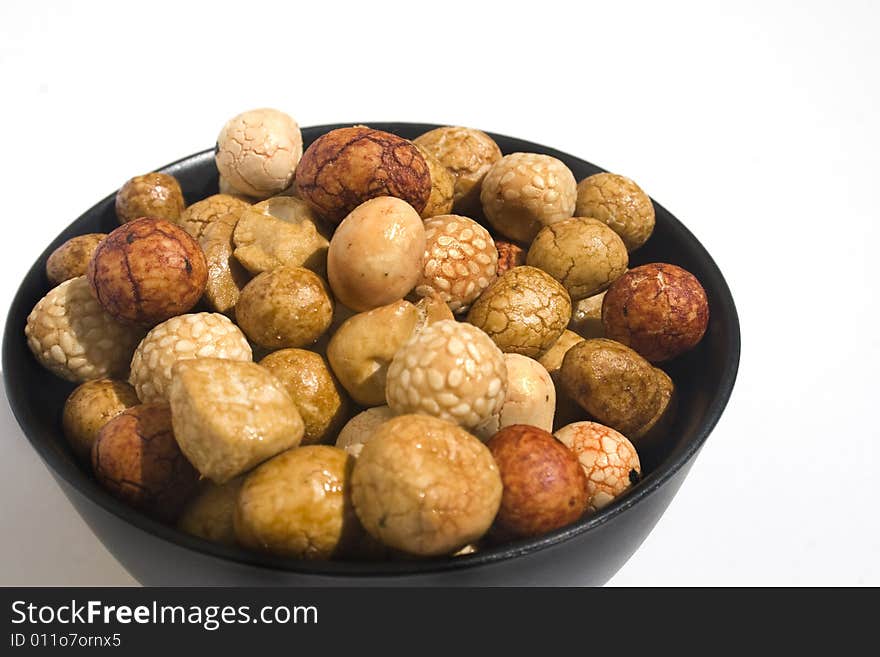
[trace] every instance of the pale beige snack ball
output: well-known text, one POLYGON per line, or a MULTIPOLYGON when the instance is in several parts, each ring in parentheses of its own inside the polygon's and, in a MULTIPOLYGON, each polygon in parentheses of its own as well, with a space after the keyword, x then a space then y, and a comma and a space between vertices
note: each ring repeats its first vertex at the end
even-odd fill
POLYGON ((466 217, 446 214, 424 220, 426 240, 425 254, 422 272, 414 291, 419 296, 426 296, 432 293, 438 294, 449 306, 452 311, 458 313, 466 311, 470 305, 495 278, 498 255, 494 242, 488 231, 476 222, 466 217))
POLYGON ((564 286, 573 302, 592 296, 604 290, 627 271, 628 255, 624 243, 614 231, 602 222, 594 219, 576 217, 558 222, 541 229, 529 248, 526 261, 528 265, 536 267, 550 274, 564 286))
POLYGON ((233 520, 238 498, 245 477, 237 477, 221 485, 203 478, 196 494, 187 504, 177 523, 177 528, 189 534, 214 542, 231 546, 236 544, 233 520))
POLYGON ((112 419, 127 409, 140 403, 134 390, 127 382, 111 379, 99 379, 86 382, 77 387, 66 400, 62 415, 62 427, 64 435, 76 455, 84 461, 89 461, 93 445, 100 430, 112 419))
POLYGON ((507 391, 507 369, 502 353, 487 335, 475 326, 450 320, 444 320, 427 327, 412 337, 395 355, 388 370, 386 389, 387 403, 396 414, 422 413, 453 422, 467 428, 474 427, 500 411, 507 391))
POLYGON ((227 122, 218 135, 215 159, 219 173, 236 191, 250 196, 262 198, 281 192, 291 184, 295 171, 303 152, 302 136, 297 122, 290 116, 276 109, 264 108, 245 112, 234 117, 227 122))
POLYGON ((587 476, 588 484, 588 512, 594 512, 604 507, 641 479, 641 468, 637 452, 632 444, 625 436, 613 429, 595 422, 583 421, 570 424, 555 432, 555 437, 572 450, 578 458, 587 476))
POLYGON ((336 447, 343 449, 352 456, 356 458, 360 455, 364 445, 369 441, 377 428, 386 421, 392 418, 394 414, 389 407, 385 405, 367 409, 349 420, 339 433, 336 442, 336 447))
POLYGON ((252 350, 246 338, 239 328, 223 315, 215 313, 192 313, 171 318, 153 328, 139 344, 131 360, 131 371, 129 379, 143 403, 166 401, 174 364, 181 360, 207 357, 246 361, 252 361, 252 350))
POLYGON ((482 131, 471 128, 455 126, 447 126, 434 129, 416 138, 414 142, 417 146, 434 156, 452 174, 454 181, 454 202, 452 212, 476 217, 481 211, 480 198, 481 185, 487 172, 502 156, 501 150, 492 138, 482 131))
POLYGON ((323 445, 312 445, 285 452, 262 464, 246 477, 238 499, 234 521, 235 530, 239 543, 248 548, 288 557, 307 559, 327 559, 340 555, 355 544, 363 531, 350 502, 350 478, 353 461, 343 450, 323 445))
POLYGON ((104 311, 92 294, 90 286, 85 276, 78 276, 56 286, 39 301, 28 316, 25 333, 29 347, 40 364, 57 376, 70 381, 79 382, 106 377, 125 377, 133 351, 143 333, 140 329, 119 323, 104 311))
POLYGON ((365 445, 355 464, 352 479, 352 501, 363 526, 371 535, 390 547, 421 556, 451 554, 480 538, 489 528, 500 505, 502 490, 501 478, 491 453, 478 439, 452 423, 422 415, 403 415, 383 423, 365 445))
POLYGON ((188 233, 195 238, 199 239, 210 223, 220 222, 234 229, 241 215, 251 205, 241 199, 227 194, 216 194, 196 202, 186 208, 182 213, 177 223, 188 233))
POLYGON ((621 175, 610 173, 599 173, 588 177, 578 183, 577 192, 576 215, 595 218, 605 223, 621 237, 628 251, 632 252, 644 244, 652 234, 655 223, 655 213, 652 201, 648 196, 634 181, 621 175))
POLYGON ((364 311, 390 303, 406 296, 417 283, 421 274, 426 241, 424 225, 418 213, 407 202, 395 197, 384 196, 368 200, 351 211, 337 228, 331 240, 327 256, 328 279, 335 296, 345 305, 355 310, 364 311))
POLYGON ((424 210, 419 214, 425 219, 435 216, 450 213, 453 207, 454 197, 455 179, 449 170, 430 152, 425 148, 416 144, 417 148, 424 158, 429 170, 431 181, 431 192, 424 210))
POLYGON ((538 361, 519 354, 505 353, 504 360, 506 365, 508 386, 505 399, 500 411, 474 429, 474 433, 485 442, 501 429, 516 424, 528 425, 552 432, 557 397, 554 383, 546 369, 538 361))
POLYGON ((529 242, 535 238, 541 228, 574 216, 577 186, 574 176, 568 167, 558 159, 547 155, 531 153, 514 153, 504 157, 489 170, 483 182, 481 194, 482 207, 487 219, 496 230, 514 241, 529 242))
POLYGON ((298 445, 303 437, 304 425, 296 406, 279 381, 264 368, 255 363, 211 358, 180 360, 174 366, 169 394, 174 434, 182 452, 199 472, 216 483, 222 484, 278 453, 298 445))

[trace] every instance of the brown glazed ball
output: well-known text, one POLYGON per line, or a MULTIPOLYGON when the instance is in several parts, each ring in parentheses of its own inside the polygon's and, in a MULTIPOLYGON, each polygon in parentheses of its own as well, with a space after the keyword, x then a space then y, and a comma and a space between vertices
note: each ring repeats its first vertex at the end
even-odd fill
POLYGON ((631 347, 652 363, 671 359, 695 347, 704 336, 708 323, 709 311, 706 293, 696 277, 682 268, 667 263, 651 263, 632 269, 612 284, 605 297, 602 307, 602 319, 606 336, 631 347))
POLYGON ((118 191, 115 200, 115 210, 120 223, 123 224, 145 216, 153 217, 173 222, 178 220, 185 207, 185 201, 178 181, 172 176, 162 173, 149 173, 129 179, 118 191))
POLYGON ((236 306, 236 319, 240 327, 251 341, 270 349, 306 346, 314 343, 330 326, 333 313, 333 304, 322 279, 310 270, 300 267, 288 267, 284 266, 258 275, 243 288, 236 306))
POLYGON ((343 390, 329 369, 328 365, 320 355, 310 351, 299 349, 283 349, 272 353, 261 360, 259 364, 269 370, 283 385, 299 411, 304 423, 304 433, 301 444, 311 444, 330 441, 348 418, 348 402, 343 390))
POLYGON ((572 218, 544 227, 538 234, 528 250, 527 264, 545 271, 563 284, 574 302, 599 293, 627 271, 628 255, 623 242, 618 235, 605 224, 597 220, 585 218, 572 218))
POLYGON ((514 243, 502 240, 495 240, 495 244, 498 254, 497 269, 496 273, 499 278, 509 270, 526 264, 526 251, 522 248, 514 243))
POLYGON ((534 267, 525 266, 512 269, 492 283, 474 303, 467 316, 467 321, 485 331, 503 352, 518 353, 533 358, 539 358, 561 335, 570 319, 571 309, 570 298, 564 287, 547 273, 534 267))
POLYGON ((71 238, 58 247, 48 258, 46 264, 46 273, 51 285, 55 286, 67 280, 86 274, 90 260, 98 245, 107 235, 103 233, 91 233, 71 238))
POLYGON ((664 395, 664 383, 658 375, 659 371, 632 349, 612 340, 601 338, 582 341, 571 347, 564 356, 560 374, 562 389, 596 420, 619 431, 631 439, 636 439, 642 436, 663 405, 669 402, 668 395, 664 395))
POLYGON ((126 382, 110 379, 98 379, 81 384, 70 395, 64 405, 62 416, 62 426, 64 434, 76 455, 83 460, 89 460, 93 444, 100 430, 112 419, 127 409, 140 403, 134 388, 126 382))
POLYGON ((431 177, 427 163, 412 142, 392 134, 362 126, 355 126, 330 131, 313 142, 305 152, 296 171, 296 184, 299 195, 327 220, 334 224, 338 223, 350 212, 364 201, 381 196, 397 197, 407 202, 419 213, 423 211, 431 193, 431 177))
POLYGON ((416 138, 413 142, 430 153, 452 174, 454 181, 454 203, 452 212, 472 217, 481 215, 480 193, 483 179, 493 164, 502 158, 502 153, 495 141, 485 133, 477 129, 454 126, 444 126, 430 131, 416 138))
POLYGON ((585 178, 577 186, 576 216, 593 217, 605 223, 621 237, 628 251, 632 252, 644 244, 653 232, 655 221, 655 214, 652 202, 648 196, 635 182, 621 175, 610 173, 599 173, 585 178))
POLYGON ((182 511, 184 505, 197 486, 199 475, 179 449, 172 430, 170 407, 166 404, 144 404, 126 410, 105 425, 99 433, 92 450, 92 466, 97 479, 111 494, 132 506, 160 520, 173 522, 182 511))
POLYGON ((89 265, 88 279, 94 295, 106 312, 119 321, 144 325, 153 325, 174 316, 185 313, 197 303, 205 290, 207 279, 207 264, 204 254, 196 240, 179 227, 164 220, 144 217, 128 223, 116 229, 99 244, 89 265))
POLYGON ((587 479, 576 455, 547 431, 528 425, 519 424, 506 427, 496 434, 486 443, 499 469, 503 485, 501 504, 495 522, 502 532, 518 536, 536 536, 574 522, 582 515, 587 503, 587 479))

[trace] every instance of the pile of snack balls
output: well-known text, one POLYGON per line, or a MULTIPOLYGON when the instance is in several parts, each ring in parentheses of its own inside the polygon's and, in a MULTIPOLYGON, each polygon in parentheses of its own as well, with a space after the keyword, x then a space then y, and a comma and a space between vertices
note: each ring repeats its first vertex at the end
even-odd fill
POLYGON ((298 123, 281 111, 261 108, 235 116, 219 132, 215 156, 221 192, 187 206, 176 178, 159 172, 135 176, 117 192, 115 207, 121 225, 109 234, 83 234, 64 243, 49 257, 45 270, 53 287, 34 307, 24 331, 37 361, 58 377, 79 383, 63 407, 63 433, 106 490, 136 509, 204 539, 301 559, 383 559, 466 554, 498 542, 544 534, 597 511, 640 481, 639 445, 664 433, 675 407, 675 383, 656 364, 676 357, 699 343, 709 322, 706 294, 694 276, 673 264, 655 263, 628 269, 629 255, 650 239, 655 222, 653 203, 632 180, 607 172, 578 181, 560 159, 537 153, 503 153, 487 133, 464 127, 440 127, 411 140, 364 126, 334 129, 304 150, 298 123))

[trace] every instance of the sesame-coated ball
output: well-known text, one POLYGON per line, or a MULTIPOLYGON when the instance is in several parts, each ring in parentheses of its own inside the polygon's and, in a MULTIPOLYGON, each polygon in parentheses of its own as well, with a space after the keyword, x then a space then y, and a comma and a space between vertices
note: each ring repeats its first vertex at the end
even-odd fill
POLYGON ((501 150, 492 138, 480 130, 457 126, 446 126, 434 129, 416 138, 414 143, 433 155, 452 175, 454 183, 453 204, 452 212, 470 216, 476 216, 481 213, 480 194, 483 179, 488 171, 502 156, 501 150))
POLYGON ((709 311, 706 293, 696 277, 682 268, 666 263, 651 263, 632 269, 612 284, 605 296, 602 306, 602 321, 606 336, 629 346, 651 362, 659 362, 671 359, 695 347, 702 338, 708 325, 709 311))
POLYGON ((474 427, 499 411, 504 401, 507 389, 507 372, 503 354, 487 335, 474 326, 452 320, 444 320, 428 326, 413 336, 395 355, 388 370, 386 389, 387 403, 394 413, 423 413, 456 423, 467 428, 474 427))
POLYGON ((37 303, 27 318, 25 333, 29 347, 40 364, 56 375, 69 381, 80 382, 104 377, 125 376, 132 351, 143 334, 140 329, 119 323, 102 308, 94 297, 84 275, 66 281, 54 288, 37 303))
POLYGON ((590 512, 594 512, 604 507, 641 479, 641 468, 638 455, 633 445, 624 435, 613 429, 595 422, 583 421, 567 425, 556 432, 555 437, 573 451, 580 462, 587 477, 588 500, 586 509, 590 512))
POLYGON ((130 383, 134 386, 139 398, 144 402, 167 401, 167 393, 171 382, 173 366, 178 360, 210 357, 246 361, 252 360, 252 349, 242 331, 225 316, 217 313, 195 313, 174 317, 154 327, 138 345, 131 360, 130 383))
POLYGON ((633 181, 621 175, 609 173, 599 173, 586 178, 577 185, 577 199, 575 211, 577 216, 592 217, 604 222, 621 237, 628 251, 632 252, 644 244, 652 234, 655 223, 655 213, 652 201, 644 191, 633 181))
POLYGON ((241 113, 228 121, 218 135, 215 159, 218 171, 231 186, 239 192, 253 197, 264 198, 283 191, 290 185, 303 151, 302 137, 298 124, 292 117, 276 109, 262 108, 241 113))
POLYGON ((422 272, 414 291, 419 297, 437 293, 447 303, 452 311, 458 313, 466 311, 471 304, 495 278, 497 258, 498 254, 493 239, 486 229, 471 219, 456 215, 441 215, 424 220, 426 240, 425 254, 422 272))
POLYGON ((162 173, 149 173, 131 178, 118 191, 115 198, 115 209, 120 225, 145 216, 155 217, 176 223, 185 207, 185 202, 181 188, 175 177, 162 173))
POLYGON ((519 242, 530 242, 544 226, 572 217, 574 213, 577 188, 574 176, 567 166, 559 160, 547 155, 531 153, 514 153, 504 157, 489 170, 482 184, 481 199, 483 210, 487 219, 494 228, 506 237, 519 242))
POLYGON ((352 503, 364 527, 371 535, 390 547, 421 556, 450 554, 481 537, 490 526, 498 510, 502 494, 502 482, 492 455, 482 442, 455 424, 423 415, 401 415, 382 424, 364 446, 356 462, 352 476, 352 503))
POLYGON ((116 229, 99 244, 89 265, 88 279, 95 296, 107 312, 119 321, 148 326, 188 311, 200 300, 207 283, 207 263, 203 252, 197 241, 180 227, 163 220, 144 217, 125 224, 116 229))

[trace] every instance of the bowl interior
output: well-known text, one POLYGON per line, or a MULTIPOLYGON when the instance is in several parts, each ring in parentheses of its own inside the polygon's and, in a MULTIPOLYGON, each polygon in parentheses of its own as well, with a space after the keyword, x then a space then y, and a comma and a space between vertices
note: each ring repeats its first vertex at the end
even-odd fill
MULTIPOLYGON (((245 563, 302 572, 353 575, 401 574, 470 567, 516 556, 571 538, 616 516, 660 486, 697 452, 722 413, 733 386, 739 361, 739 325, 731 293, 714 261, 691 233, 656 201, 656 230, 646 245, 631 257, 631 266, 658 261, 674 263, 692 272, 706 288, 710 307, 708 333, 695 350, 663 366, 676 384, 679 402, 677 415, 664 440, 639 448, 644 474, 642 481, 605 509, 570 526, 538 538, 491 547, 470 556, 405 562, 307 562, 257 554, 241 549, 213 544, 159 523, 122 504, 98 486, 87 467, 76 461, 61 433, 61 408, 74 385, 56 378, 37 364, 27 346, 23 332, 28 312, 50 288, 44 267, 49 253, 70 237, 89 232, 109 232, 118 226, 114 209, 114 193, 102 200, 67 227, 40 256, 25 277, 9 311, 3 345, 3 371, 11 407, 27 438, 55 472, 87 497, 114 514, 147 531, 187 548, 245 563)), ((212 149, 182 159, 159 170, 173 174, 180 182, 188 204, 218 192, 217 176, 212 149)), ((505 154, 520 151, 545 153, 558 158, 570 167, 578 181, 603 169, 560 151, 518 139, 490 133, 505 154)), ((412 139, 437 125, 404 123, 370 123, 374 127, 412 139)), ((342 124, 303 128, 305 146, 322 134, 342 124)))

